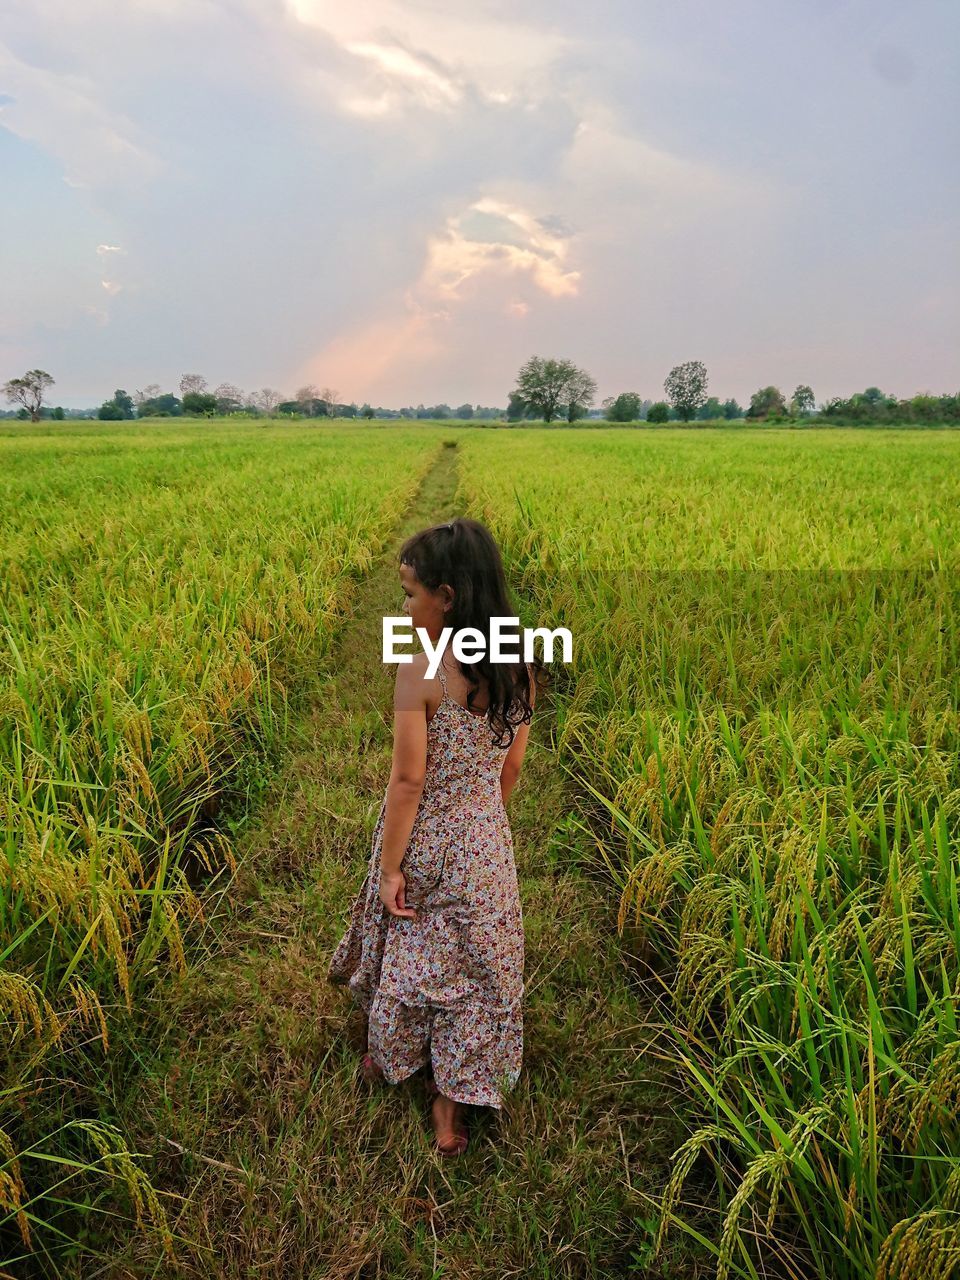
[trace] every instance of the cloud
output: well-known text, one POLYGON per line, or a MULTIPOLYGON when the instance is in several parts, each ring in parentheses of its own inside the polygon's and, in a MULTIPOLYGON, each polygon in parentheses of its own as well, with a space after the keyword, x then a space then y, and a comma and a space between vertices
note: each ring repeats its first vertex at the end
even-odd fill
POLYGON ((566 269, 568 239, 548 231, 540 220, 524 210, 491 198, 482 198, 471 205, 463 215, 451 217, 443 231, 428 242, 426 264, 414 292, 428 297, 457 298, 464 283, 481 274, 508 275, 519 272, 528 274, 537 287, 550 296, 559 297, 576 294, 581 272, 566 269))
POLYGON ((109 322, 109 314, 105 309, 91 305, 82 307, 82 311, 96 321, 98 327, 105 327, 109 322))
POLYGON ((954 234, 957 178, 935 146, 954 95, 947 29, 932 0, 921 0, 927 19, 865 34, 841 0, 813 0, 814 20, 796 19, 788 42, 772 16, 750 23, 749 38, 699 0, 683 0, 652 19, 639 5, 573 6, 481 0, 204 0, 6 0, 0 20, 0 141, 8 188, 9 242, 19 246, 0 289, 0 325, 74 396, 100 400, 123 368, 128 382, 171 381, 187 366, 249 385, 328 381, 384 404, 429 396, 503 402, 509 375, 530 352, 569 354, 613 389, 659 387, 670 363, 702 351, 714 380, 742 398, 756 383, 785 377, 779 356, 814 333, 835 364, 813 356, 795 378, 841 392, 843 363, 884 358, 924 385, 955 368, 956 313, 916 309, 940 285, 952 241, 930 236, 938 220, 954 234), (896 309, 874 305, 882 287, 897 294, 896 309), (125 323, 100 333, 120 305, 125 323), (884 183, 891 163, 902 180, 884 183))
POLYGON ((500 313, 523 319, 531 309, 526 301, 511 295, 504 303, 504 288, 514 291, 518 277, 546 296, 558 300, 576 295, 581 272, 568 268, 572 234, 565 221, 555 215, 538 216, 521 207, 492 197, 481 197, 470 204, 462 213, 448 218, 442 230, 428 238, 424 263, 418 277, 402 296, 402 312, 398 315, 397 298, 388 299, 381 315, 329 343, 303 370, 304 379, 331 378, 344 387, 383 388, 383 394, 400 380, 428 374, 431 366, 443 363, 457 343, 463 316, 492 306, 500 313))
POLYGON ((344 110, 372 118, 392 114, 407 104, 447 113, 471 98, 500 106, 554 96, 550 67, 575 43, 551 26, 502 17, 502 7, 488 0, 465 6, 439 6, 429 0, 368 0, 363 4, 345 4, 340 0, 286 0, 288 12, 303 26, 323 33, 352 58, 323 74, 335 102, 344 110), (368 64, 369 84, 351 63, 358 59, 368 64))
POLYGON ((701 159, 692 159, 666 151, 624 128, 613 108, 595 102, 584 112, 562 166, 562 175, 580 190, 591 190, 594 200, 601 190, 623 203, 642 194, 647 200, 689 204, 691 214, 702 216, 701 202, 707 199, 753 205, 779 191, 772 181, 729 169, 701 159))
MULTIPOLYGON (((102 243, 97 246, 96 252, 98 256, 108 261, 113 259, 116 255, 126 256, 127 251, 119 246, 102 243)), ((105 278, 100 281, 103 290, 111 297, 122 291, 124 286, 116 280, 105 278)))
POLYGON ((18 58, 9 48, 0 43, 0 74, 15 96, 3 104, 3 123, 12 133, 43 148, 63 165, 65 183, 80 190, 96 185, 118 185, 159 176, 164 164, 139 140, 137 128, 119 112, 111 112, 99 101, 101 89, 94 80, 82 75, 45 69, 18 58))
MULTIPOLYGON (((463 87, 425 58, 417 55, 400 46, 354 41, 344 45, 348 52, 373 63, 386 80, 398 85, 425 106, 435 109, 454 107, 460 103, 464 95, 463 87)), ((391 99, 389 93, 385 93, 375 100, 379 106, 373 114, 379 114, 381 109, 386 109, 391 99)), ((359 98, 353 102, 370 101, 359 98)))

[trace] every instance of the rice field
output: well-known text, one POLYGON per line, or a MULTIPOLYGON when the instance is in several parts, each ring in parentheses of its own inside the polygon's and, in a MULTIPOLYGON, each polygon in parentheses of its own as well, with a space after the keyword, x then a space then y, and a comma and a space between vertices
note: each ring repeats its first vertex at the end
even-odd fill
POLYGON ((31 1244, 31 1223, 52 1213, 49 1166, 69 1160, 103 1162, 128 1181, 137 1210, 158 1217, 159 1208, 140 1169, 126 1154, 122 1134, 70 1104, 108 1068, 113 1011, 133 1009, 139 995, 166 972, 186 968, 182 931, 204 911, 196 884, 233 864, 225 811, 241 812, 283 734, 301 665, 321 662, 333 627, 440 446, 431 431, 351 429, 330 433, 266 424, 154 423, 116 427, 66 425, 0 430, 0 694, 0 1021, 6 1042, 0 1116, 0 1239, 15 1225, 24 1246, 31 1244))
POLYGON ((653 1204, 649 1275, 681 1239, 712 1258, 716 1277, 914 1280, 949 1276, 960 1264, 960 956, 957 583, 960 566, 960 437, 949 431, 483 429, 460 424, 331 426, 201 421, 0 427, 0 875, 0 1012, 8 1040, 0 1105, 0 1257, 50 1241, 79 1208, 58 1185, 86 1163, 126 1185, 133 1212, 163 1237, 166 1219, 141 1162, 98 1103, 121 1025, 129 1036, 143 995, 191 966, 191 927, 203 919, 210 885, 232 875, 233 841, 283 749, 290 714, 385 543, 449 438, 459 444, 458 507, 492 527, 529 622, 572 629, 574 664, 554 667, 557 750, 591 866, 610 890, 656 1029, 655 1052, 670 1062, 694 1121, 653 1204))
POLYGON ((565 674, 559 733, 560 756, 582 790, 581 819, 596 841, 597 865, 620 894, 620 927, 636 929, 661 1014, 661 1048, 675 1064, 701 1120, 679 1151, 659 1208, 658 1246, 676 1232, 698 1231, 683 1203, 690 1170, 700 1169, 719 1190, 721 1214, 706 1238, 718 1275, 904 1279, 951 1276, 960 1264, 960 962, 957 571, 960 566, 960 440, 951 435, 758 432, 691 436, 558 431, 499 439, 475 434, 464 446, 461 491, 465 506, 499 536, 537 620, 572 629, 575 661, 565 674))

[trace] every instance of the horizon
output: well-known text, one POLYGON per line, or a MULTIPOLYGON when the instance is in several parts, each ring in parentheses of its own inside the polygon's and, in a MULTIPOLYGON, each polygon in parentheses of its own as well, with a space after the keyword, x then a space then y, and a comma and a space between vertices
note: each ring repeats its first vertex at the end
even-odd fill
MULTIPOLYGON (((451 409, 451 417, 455 417, 457 408, 469 403, 472 409, 493 409, 506 414, 508 405, 504 403, 474 401, 470 402, 457 399, 456 403, 440 400, 420 399, 413 403, 391 405, 374 403, 363 397, 349 400, 337 400, 339 406, 355 405, 359 409, 365 405, 397 414, 405 409, 430 408, 445 405, 451 409)), ((101 399, 83 404, 58 400, 52 396, 44 401, 44 409, 61 407, 66 411, 88 412, 97 410, 105 402, 111 399, 118 389, 134 395, 130 387, 115 387, 110 394, 105 394, 101 399)), ((909 399, 913 396, 927 394, 935 396, 951 395, 960 393, 956 389, 917 388, 898 399, 909 399)), ((736 401, 744 411, 749 407, 751 397, 727 396, 708 388, 709 396, 718 398, 722 402, 731 399, 736 401)), ((645 395, 639 392, 642 402, 668 401, 667 393, 662 389, 657 395, 645 395)), ((602 412, 603 397, 599 391, 595 400, 588 410, 588 415, 602 412)), ((0 406, 0 415, 17 412, 11 405, 0 406)), ((863 391, 868 387, 860 387, 847 391, 845 398, 863 391)), ((781 390, 789 401, 792 389, 781 386, 781 390)), ((817 396, 817 411, 827 400, 817 396)), ((885 391, 885 386, 875 382, 867 385, 876 386, 885 391)), ((758 383, 756 390, 774 384, 758 383)), ((179 390, 160 394, 173 394, 180 398, 179 390)), ((284 400, 293 399, 292 395, 284 395, 284 400)), ((610 397, 619 393, 611 392, 610 397)))

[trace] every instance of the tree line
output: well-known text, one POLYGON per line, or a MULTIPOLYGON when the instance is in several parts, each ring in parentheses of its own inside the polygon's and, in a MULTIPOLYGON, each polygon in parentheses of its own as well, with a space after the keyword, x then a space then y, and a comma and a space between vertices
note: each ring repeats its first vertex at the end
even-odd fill
MULTIPOLYGON (((772 423, 814 418, 838 424, 952 423, 960 421, 960 393, 936 396, 926 393, 902 400, 873 386, 848 398, 835 397, 818 406, 811 386, 800 383, 788 400, 776 385, 757 389, 745 410, 734 400, 707 396, 708 374, 702 361, 688 361, 673 367, 664 381, 665 399, 650 400, 631 390, 603 399, 600 411, 593 408, 598 388, 595 378, 569 360, 532 356, 520 369, 506 409, 464 403, 454 408, 447 404, 408 406, 398 409, 342 402, 336 389, 306 384, 290 400, 271 387, 248 393, 227 382, 211 390, 204 376, 184 373, 179 382, 180 396, 152 384, 131 394, 120 388, 96 410, 78 415, 107 420, 186 416, 201 417, 230 416, 442 420, 577 421, 586 417, 602 417, 611 422, 670 422, 751 420, 772 423)), ((44 370, 34 369, 3 384, 7 401, 19 406, 12 416, 39 421, 42 417, 65 418, 63 406, 49 409, 43 404, 55 380, 44 370)))
MULTIPOLYGON (((739 419, 774 423, 815 417, 838 423, 927 423, 960 421, 960 393, 937 396, 923 394, 900 400, 872 387, 847 399, 835 397, 818 406, 811 386, 799 383, 789 399, 773 384, 757 389, 745 411, 733 398, 721 402, 717 396, 707 396, 708 376, 704 362, 693 360, 672 367, 664 382, 665 400, 644 400, 638 392, 624 391, 601 402, 605 419, 614 422, 718 421, 739 419)), ((590 374, 569 360, 532 357, 518 372, 516 387, 509 395, 507 420, 536 419, 549 423, 561 418, 571 423, 587 416, 596 396, 597 384, 590 374)))
MULTIPOLYGON (((131 394, 120 388, 96 410, 71 412, 69 416, 115 421, 154 417, 198 417, 235 416, 317 418, 377 418, 495 420, 503 418, 505 410, 500 407, 466 403, 453 407, 445 403, 426 406, 422 403, 398 409, 341 401, 336 389, 309 384, 299 388, 292 399, 285 399, 282 392, 268 387, 247 394, 231 383, 223 383, 211 390, 202 374, 183 374, 179 383, 180 395, 163 391, 159 384, 152 384, 131 394)), ((42 418, 64 419, 67 415, 61 405, 51 409, 43 403, 54 380, 45 370, 35 369, 3 385, 7 400, 21 407, 6 415, 36 421, 42 418)))

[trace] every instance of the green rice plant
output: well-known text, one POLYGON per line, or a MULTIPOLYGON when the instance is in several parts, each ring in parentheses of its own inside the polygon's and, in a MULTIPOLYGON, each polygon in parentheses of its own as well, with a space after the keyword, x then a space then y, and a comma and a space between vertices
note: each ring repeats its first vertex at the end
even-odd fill
POLYGON ((85 1089, 95 1098, 110 1048, 110 1019, 128 1014, 163 972, 187 968, 187 933, 204 915, 198 882, 234 869, 229 837, 217 817, 234 800, 243 773, 268 768, 283 740, 301 666, 322 664, 357 577, 366 572, 440 446, 438 433, 421 430, 155 422, 117 427, 41 424, 0 430, 0 1025, 5 1033, 0 1205, 26 1245, 55 1186, 94 1167, 70 1146, 92 1142, 101 1155, 94 1164, 123 1188, 136 1215, 156 1207, 142 1170, 119 1138, 86 1124, 85 1089), (54 1183, 43 1176, 57 1164, 63 1175, 54 1183), (57 1074, 71 1085, 58 1094, 57 1074))
POLYGON ((539 625, 568 626, 574 637, 574 663, 558 675, 557 745, 580 796, 581 822, 594 836, 596 864, 619 898, 619 928, 638 928, 659 966, 663 990, 659 1052, 673 1059, 699 1124, 679 1152, 662 1201, 658 1245, 672 1229, 693 1230, 679 1212, 680 1197, 693 1166, 709 1161, 723 1218, 712 1243, 720 1276, 743 1274, 767 1260, 787 1275, 835 1277, 947 1275, 959 1261, 956 1194, 960 1141, 960 1073, 955 1016, 960 988, 957 871, 960 830, 958 578, 960 518, 960 442, 955 435, 890 432, 871 439, 842 431, 806 436, 773 430, 650 435, 554 430, 497 441, 479 435, 465 441, 460 496, 500 537, 539 625))

